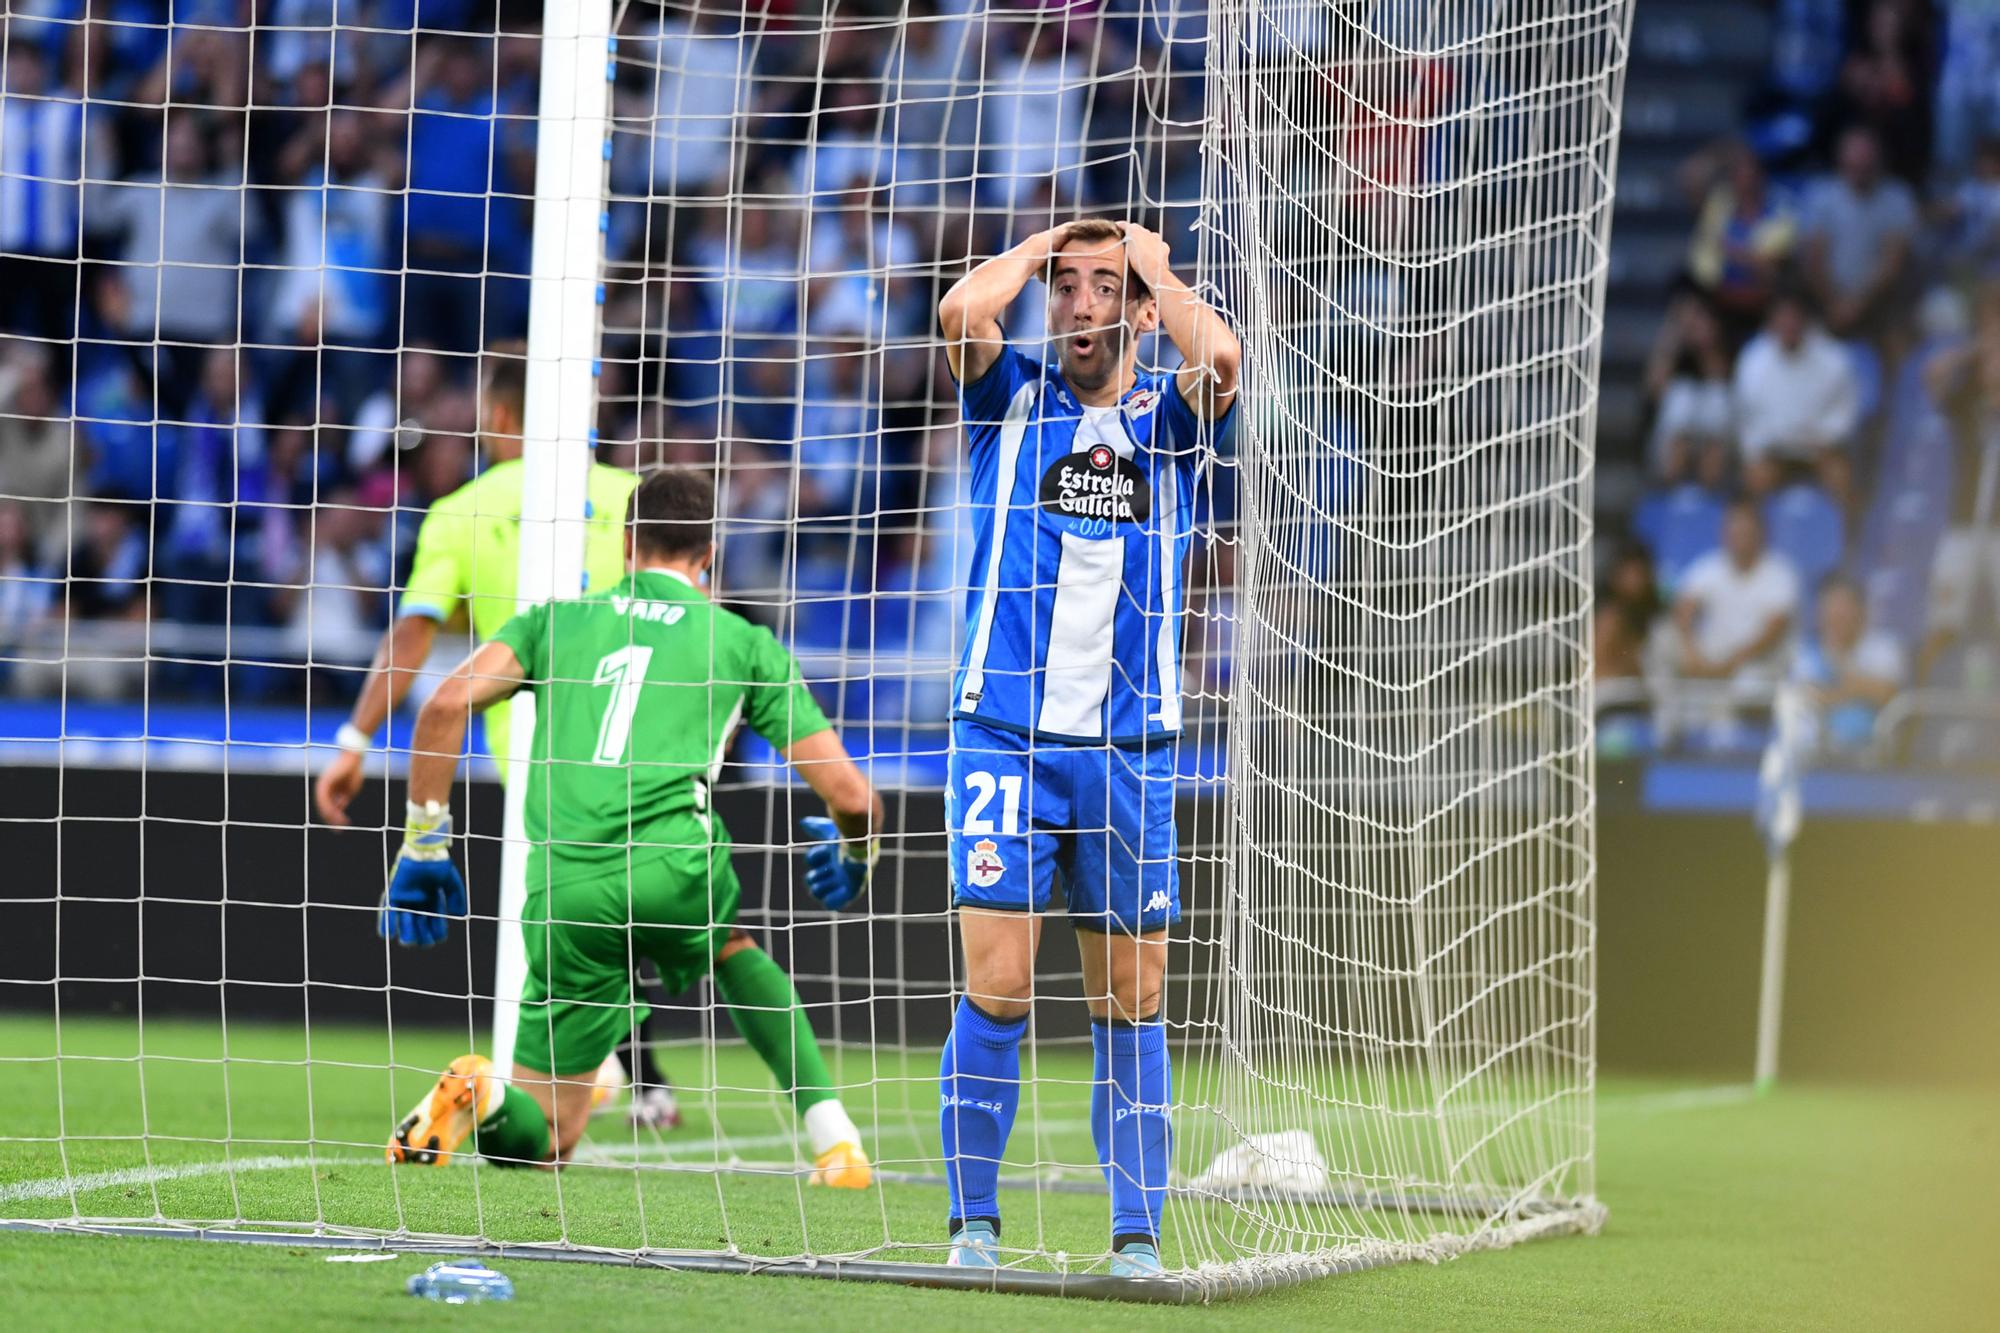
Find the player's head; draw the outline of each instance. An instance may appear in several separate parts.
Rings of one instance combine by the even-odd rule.
[[[526,370],[525,343],[514,341],[493,345],[482,360],[479,400],[481,446],[489,463],[518,458],[522,452]]]
[[[1127,373],[1136,356],[1136,337],[1158,326],[1158,311],[1153,292],[1128,268],[1123,234],[1117,222],[1090,217],[1070,224],[1048,267],[1047,333],[1058,347],[1062,372],[1073,387],[1086,391],[1101,389]]]
[[[626,551],[631,569],[670,565],[698,574],[706,571],[714,557],[715,489],[707,472],[690,468],[667,468],[650,473],[634,492],[628,505]]]

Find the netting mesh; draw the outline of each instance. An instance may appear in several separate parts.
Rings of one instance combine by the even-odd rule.
[[[23,444],[0,478],[4,686],[48,707],[22,745],[49,779],[2,827],[55,872],[17,900],[32,946],[4,974],[6,1060],[33,1103],[0,1140],[0,1217],[73,1223],[111,1219],[676,1255],[934,1262],[944,1255],[936,1054],[959,989],[939,796],[972,555],[965,439],[934,315],[965,269],[1052,224],[1092,213],[1149,225],[1245,344],[1235,443],[1205,470],[1181,651],[1180,892],[1166,991],[1178,1135],[1161,1251],[1196,1292],[1596,1225],[1591,1162],[1593,859],[1587,670],[1589,487],[1601,287],[1628,5],[1234,3],[615,5],[610,25],[593,405],[528,448],[582,448],[614,467],[713,466],[721,493],[717,593],[785,643],[890,807],[888,847],[862,916],[822,912],[798,883],[793,816],[811,808],[765,743],[735,743],[714,786],[746,888],[740,920],[792,974],[882,1183],[858,1198],[807,1186],[813,1153],[708,986],[653,998],[657,1052],[681,1098],[677,1131],[604,1115],[561,1175],[358,1167],[447,1058],[482,1041],[516,920],[496,904],[502,804],[476,742],[463,820],[473,919],[432,955],[399,956],[369,934],[400,805],[356,805],[357,833],[310,830],[301,781],[323,772],[435,503],[492,466],[489,360],[558,356],[529,319],[538,152],[539,6],[297,3],[250,18],[230,4],[9,19],[0,188],[9,275],[6,420]],[[1009,1273],[1100,1274],[1110,1235],[1088,1108],[1093,1073],[1075,948],[1052,931],[1039,966],[1018,1123],[1003,1168]],[[1032,356],[1044,346],[1041,285],[1032,282],[1001,323]],[[409,733],[396,723],[367,777],[400,777]],[[468,645],[440,635],[413,706]],[[1172,368],[1180,354],[1161,336],[1139,340],[1139,369]]]

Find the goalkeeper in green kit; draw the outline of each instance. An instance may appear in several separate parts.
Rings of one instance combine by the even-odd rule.
[[[511,1074],[478,1055],[461,1056],[395,1129],[388,1160],[443,1164],[468,1140],[489,1161],[537,1164],[564,1161],[587,1127],[597,1068],[634,1023],[633,958],[652,958],[669,993],[711,974],[731,1019],[792,1098],[812,1145],[814,1183],[863,1189],[873,1177],[858,1131],[840,1102],[795,988],[780,966],[734,925],[740,898],[727,832],[709,806],[709,792],[739,719],[779,749],[833,816],[807,819],[806,886],[828,908],[849,906],[866,888],[883,806],[804,686],[798,664],[768,631],[712,604],[701,587],[713,556],[714,489],[703,475],[675,469],[652,474],[631,496],[626,546],[629,576],[605,594],[545,604],[515,616],[453,672],[422,709],[413,735],[407,832],[382,907],[381,933],[405,945],[435,945],[467,910],[464,884],[452,860],[449,800],[469,715],[528,687],[538,694],[525,820],[532,848],[523,920],[527,973]]]

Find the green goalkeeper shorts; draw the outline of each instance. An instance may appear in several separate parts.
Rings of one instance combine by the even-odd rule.
[[[593,1072],[649,1012],[633,985],[633,966],[641,956],[654,960],[665,992],[676,995],[708,974],[734,926],[741,896],[726,834],[718,824],[713,831],[689,813],[683,829],[663,830],[671,849],[601,876],[530,887],[523,914],[527,978],[523,990],[514,1054],[514,1062],[531,1070],[565,1076]]]

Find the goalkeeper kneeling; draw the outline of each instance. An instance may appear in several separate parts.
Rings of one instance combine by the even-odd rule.
[[[525,825],[532,845],[523,918],[527,970],[512,1073],[505,1077],[477,1054],[460,1057],[397,1127],[386,1154],[391,1162],[446,1163],[470,1135],[475,1152],[494,1162],[541,1165],[565,1161],[586,1128],[597,1087],[596,1072],[644,1007],[632,984],[634,958],[652,958],[670,993],[712,973],[721,1004],[794,1102],[814,1152],[813,1183],[864,1189],[873,1175],[857,1129],[841,1104],[794,985],[782,969],[735,925],[740,897],[727,834],[707,795],[739,718],[781,751],[833,815],[807,819],[806,884],[820,903],[837,910],[853,903],[866,888],[883,806],[806,689],[798,663],[769,632],[712,603],[703,589],[713,557],[714,489],[702,474],[663,470],[635,490],[628,513],[628,577],[603,594],[540,605],[515,617],[453,673],[423,708],[413,736],[407,833],[384,900],[379,931],[402,945],[436,945],[466,910],[465,886],[450,856],[449,796],[470,713],[527,687],[538,696]]]

